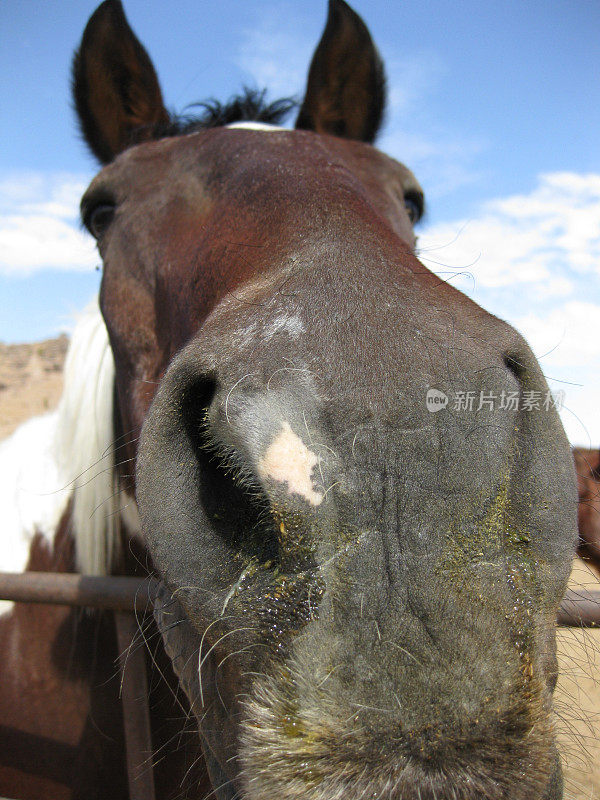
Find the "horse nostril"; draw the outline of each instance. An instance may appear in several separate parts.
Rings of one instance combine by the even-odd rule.
[[[186,433],[195,446],[201,448],[207,421],[207,417],[210,406],[217,390],[217,382],[213,377],[203,376],[194,378],[180,389],[180,396],[178,400],[181,410],[181,421],[185,428]]]
[[[183,425],[198,467],[198,499],[214,532],[237,554],[264,564],[271,563],[275,566],[278,560],[278,539],[269,500],[255,478],[243,454],[223,445],[214,432],[210,412],[212,404],[218,392],[218,384],[215,379],[203,377],[194,379],[182,391],[180,400]]]
[[[515,377],[519,381],[520,385],[523,381],[527,368],[525,361],[518,353],[507,353],[504,357],[504,363],[507,368]]]

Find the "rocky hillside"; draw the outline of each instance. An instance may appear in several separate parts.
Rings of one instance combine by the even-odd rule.
[[[0,440],[9,435],[23,420],[53,408],[58,402],[62,388],[62,371],[69,338],[63,335],[58,338],[30,344],[0,344]]]

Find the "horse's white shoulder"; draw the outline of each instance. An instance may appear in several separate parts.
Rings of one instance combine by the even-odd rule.
[[[31,542],[36,532],[48,538],[50,542],[67,504],[70,492],[57,460],[55,446],[58,412],[53,412],[33,418],[24,423],[9,437],[0,443],[0,506],[3,510],[3,521],[0,527],[0,570],[5,571],[22,571],[27,564]]]

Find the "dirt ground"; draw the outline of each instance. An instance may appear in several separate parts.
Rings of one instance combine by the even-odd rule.
[[[565,800],[600,800],[600,630],[584,630],[561,628],[558,633],[558,647],[560,674],[555,703],[560,744],[565,774]],[[576,559],[570,581],[570,589],[600,589],[600,581],[582,561]]]
[[[557,727],[565,771],[565,800],[600,800],[600,630],[584,631],[573,629],[561,629],[558,634],[558,649],[561,675],[556,694]],[[53,408],[58,402],[62,386],[62,367],[68,342],[67,336],[31,344],[7,345],[0,343],[0,440],[8,435],[25,419]],[[571,579],[571,588],[600,588],[598,580],[581,561],[576,561]]]

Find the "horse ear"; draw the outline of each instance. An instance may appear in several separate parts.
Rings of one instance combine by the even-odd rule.
[[[96,10],[86,26],[79,49],[74,55],[72,91],[82,133],[91,150],[101,163],[108,163],[119,153],[132,144],[152,138],[154,128],[169,122],[169,115],[164,106],[158,78],[148,54],[129,26],[120,0],[105,0]]]
[[[385,105],[385,78],[383,65],[366,26],[360,17],[342,0],[329,0],[329,8],[326,26],[311,63],[305,97],[296,122],[296,128],[337,135],[342,137],[370,142],[374,140],[381,123]]]

